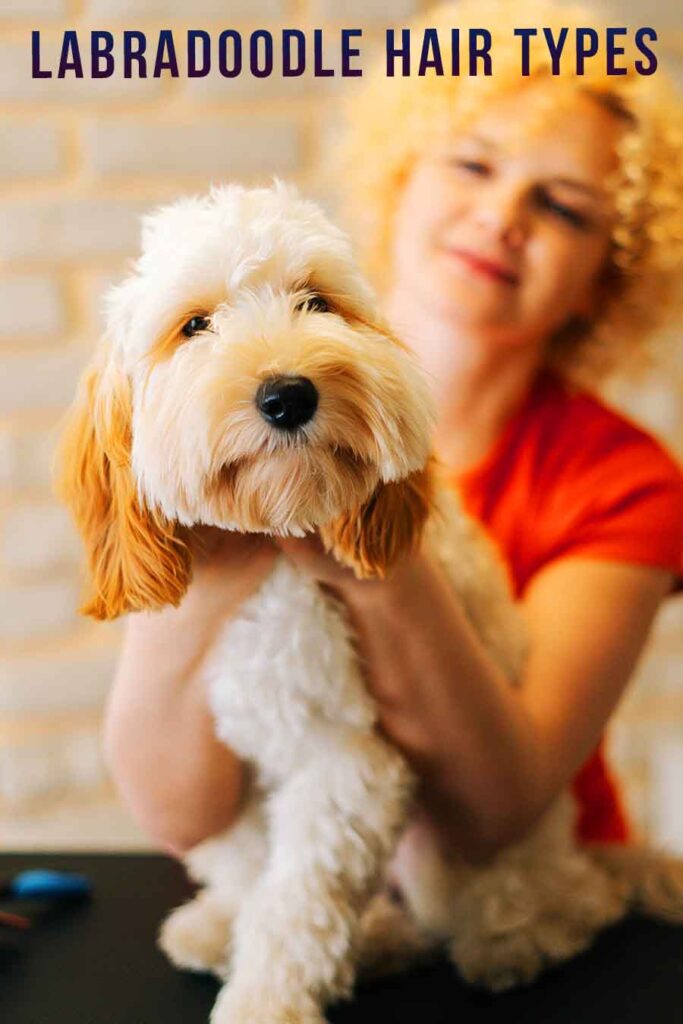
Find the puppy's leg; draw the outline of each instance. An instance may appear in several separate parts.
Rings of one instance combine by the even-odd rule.
[[[197,971],[211,971],[222,977],[227,975],[230,960],[233,922],[244,900],[249,894],[264,868],[267,852],[267,821],[262,798],[254,792],[236,824],[229,830],[198,845],[188,854],[185,863],[191,877],[205,886],[196,897],[172,912],[163,924],[159,936],[159,944],[172,962],[180,968]]]
[[[369,899],[405,819],[413,780],[402,758],[373,733],[331,731],[319,735],[305,763],[271,796],[271,853],[266,871],[242,908],[235,926],[235,948],[231,981],[220,994],[211,1019],[214,1024],[321,1024],[321,1004],[328,999],[350,994],[358,951],[360,916]]]
[[[185,970],[201,972],[212,972],[221,977],[227,976],[229,965],[232,916],[209,888],[200,891],[196,897],[172,911],[161,927],[158,940],[160,947],[175,966]]]
[[[464,979],[495,991],[500,991],[533,981],[544,969],[567,960],[587,948],[601,929],[619,919],[624,914],[624,904],[603,873],[596,871],[585,856],[579,854],[539,866],[533,872],[508,864],[486,873],[459,900],[459,925],[449,946],[450,954]]]
[[[555,807],[527,840],[501,853],[489,866],[475,871],[454,902],[454,917],[450,953],[464,979],[494,990],[501,990],[532,981],[543,969],[566,960],[587,948],[601,929],[620,919],[626,910],[626,894],[623,886],[614,883],[564,831],[561,809]]]
[[[362,916],[359,961],[359,973],[367,978],[381,976],[400,972],[429,957],[437,946],[435,939],[419,928],[404,906],[393,899],[387,889],[375,894]]]

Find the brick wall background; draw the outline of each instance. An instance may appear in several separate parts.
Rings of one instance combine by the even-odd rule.
[[[0,16],[0,847],[139,846],[147,842],[115,800],[99,752],[100,713],[115,661],[120,629],[77,619],[79,548],[67,518],[50,494],[50,463],[57,426],[100,325],[99,304],[103,288],[119,275],[136,247],[140,212],[185,190],[202,191],[210,181],[233,178],[256,182],[276,173],[295,179],[309,194],[320,195],[315,163],[334,126],[333,102],[340,79],[223,79],[217,76],[195,80],[30,80],[30,29],[41,28],[45,66],[54,67],[55,47],[65,29],[143,29],[151,39],[160,28],[237,29],[352,26],[364,28],[364,45],[389,22],[398,26],[421,4],[412,0],[2,0]],[[674,796],[683,781],[683,600],[670,602],[660,617],[649,651],[612,728],[612,752],[627,781],[629,803],[642,828],[683,848],[683,826]],[[613,396],[683,454],[683,360],[677,336],[669,347],[671,359],[638,390],[618,389]],[[659,27],[678,75],[683,64],[683,31],[680,17],[670,5],[621,0],[616,9],[634,22]]]

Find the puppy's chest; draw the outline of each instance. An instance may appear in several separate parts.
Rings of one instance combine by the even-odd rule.
[[[205,678],[218,735],[241,756],[254,762],[265,776],[287,775],[314,742],[319,742],[329,726],[343,725],[371,729],[375,720],[374,703],[366,691],[348,623],[338,603],[281,557],[261,587],[241,608],[239,614],[224,627],[205,662]]]

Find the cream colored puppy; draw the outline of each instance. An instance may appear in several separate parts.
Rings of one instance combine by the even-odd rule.
[[[513,683],[519,675],[523,654],[522,630],[501,569],[477,528],[437,484],[429,455],[433,419],[428,390],[410,355],[379,321],[373,297],[354,266],[347,240],[315,206],[280,183],[269,189],[224,188],[162,208],[143,220],[143,250],[128,279],[109,293],[107,334],[72,411],[62,447],[62,493],[73,511],[87,548],[93,590],[84,610],[101,619],[181,601],[190,580],[195,526],[286,535],[319,530],[327,549],[361,576],[385,573],[395,559],[421,542],[433,545],[483,642]],[[228,977],[212,1013],[213,1024],[318,1024],[324,1002],[350,994],[358,964],[396,963],[443,941],[466,977],[497,987],[532,978],[545,963],[569,957],[624,911],[633,887],[621,870],[613,876],[573,843],[571,799],[563,797],[529,838],[481,869],[445,863],[429,844],[407,863],[396,865],[410,917],[382,893],[383,875],[409,815],[413,778],[403,758],[379,736],[343,607],[281,557],[267,581],[223,629],[204,661],[203,672],[218,735],[253,767],[250,795],[236,827],[201,844],[188,857],[188,869],[204,887],[193,901],[173,913],[162,928],[161,944],[176,964]]]

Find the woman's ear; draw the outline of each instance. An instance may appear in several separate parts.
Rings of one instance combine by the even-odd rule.
[[[81,608],[82,612],[99,619],[112,619],[127,612],[178,604],[187,589],[192,569],[187,541],[179,527],[141,505],[130,466],[131,440],[131,401],[130,384],[126,375],[109,364],[105,370],[91,369],[82,377],[79,393],[68,415],[57,458],[57,491],[71,511],[85,544],[92,592]]]
[[[435,478],[433,461],[431,458],[424,468],[411,474],[402,480],[380,484],[367,502],[352,512],[341,516],[319,531],[326,550],[331,552],[340,563],[352,568],[358,578],[377,577],[383,578],[392,565],[402,556],[416,549],[422,536],[422,531],[433,505]]]

